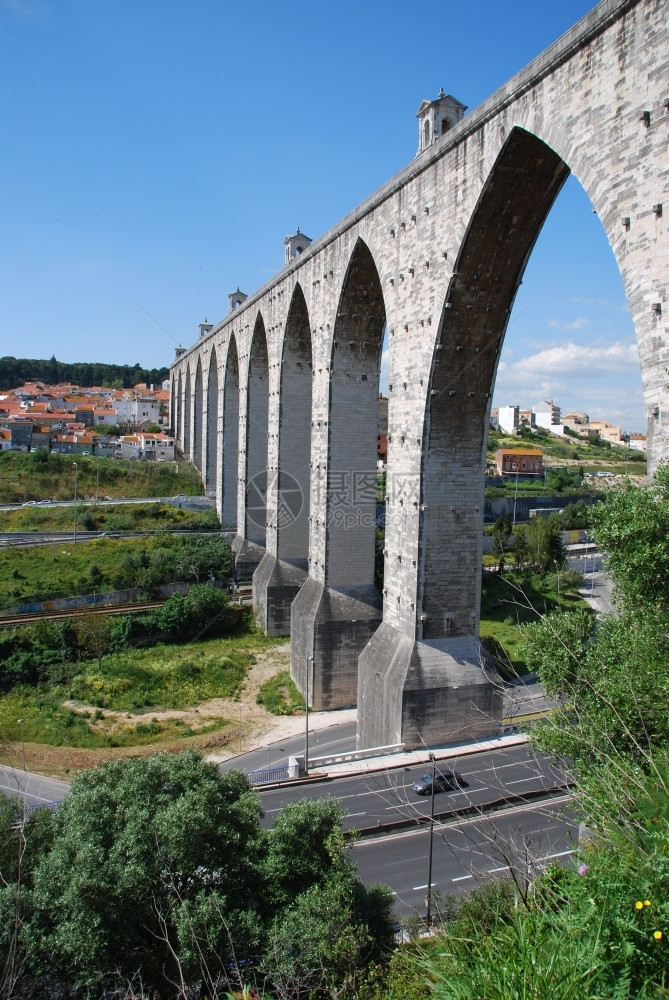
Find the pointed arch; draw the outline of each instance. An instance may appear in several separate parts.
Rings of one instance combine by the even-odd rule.
[[[183,393],[182,374],[180,369],[177,380],[176,404],[175,425],[174,429],[176,445],[182,451],[183,415]]]
[[[219,387],[217,355],[215,345],[210,352],[207,386],[207,424],[205,444],[205,457],[203,465],[203,476],[205,492],[208,496],[215,496],[216,492],[218,475],[218,432],[220,419],[219,414]]]
[[[245,539],[262,547],[266,543],[266,502],[267,484],[269,368],[266,335],[262,315],[258,313],[254,328],[250,351],[247,390],[246,453],[246,472]]]
[[[303,570],[308,568],[312,391],[312,345],[308,311],[303,291],[298,282],[294,289],[287,317],[282,354],[280,387],[278,472],[272,479],[269,487],[276,492],[276,497],[268,498],[276,511],[277,557]]]
[[[386,312],[378,270],[368,246],[359,237],[352,252],[340,296],[334,332],[331,364],[328,450],[325,585],[334,588],[367,587],[373,589],[375,537],[379,375]]]
[[[192,460],[197,469],[202,473],[202,457],[204,406],[203,381],[201,357],[198,357],[195,376],[193,402],[193,437]]]
[[[191,446],[191,429],[192,407],[192,384],[191,380],[190,363],[186,368],[184,387],[184,410],[183,433],[183,453],[192,461]]]
[[[236,338],[232,333],[229,340],[225,367],[223,401],[223,431],[222,435],[223,451],[221,458],[222,473],[221,522],[225,528],[236,529],[238,516],[237,510],[238,492],[239,442],[239,365]]]
[[[420,537],[419,542],[419,608],[422,613],[422,639],[478,635],[480,604],[480,574],[459,572],[466,553],[468,562],[480,553],[487,430],[495,373],[509,314],[528,259],[546,217],[570,170],[561,158],[537,137],[517,127],[512,131],[500,153],[481,194],[460,249],[444,304],[432,367],[423,436]]]

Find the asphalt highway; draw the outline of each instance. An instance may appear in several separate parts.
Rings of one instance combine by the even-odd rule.
[[[265,814],[263,825],[271,827],[277,814],[284,804],[329,795],[338,797],[346,811],[344,830],[369,829],[403,821],[423,822],[430,814],[430,797],[418,795],[411,785],[430,770],[430,765],[423,764],[333,779],[324,782],[304,783],[268,789],[258,788]],[[567,777],[545,758],[534,754],[524,745],[498,750],[467,754],[464,749],[461,756],[437,763],[437,767],[443,771],[451,769],[462,775],[466,786],[456,791],[437,793],[435,797],[435,814],[475,807],[483,807],[502,801],[514,801],[522,794],[547,792],[566,783]]]
[[[303,755],[305,738],[303,733],[298,736],[289,737],[285,739],[239,755],[229,759],[219,765],[222,771],[234,768],[249,771],[286,766],[291,755]],[[333,753],[344,753],[354,750],[356,745],[356,722],[336,723],[327,728],[316,731],[309,731],[309,759]]]
[[[544,870],[549,863],[568,864],[575,851],[579,828],[569,810],[569,799],[540,806],[519,806],[484,817],[469,817],[447,825],[435,823],[433,843],[432,889],[442,897],[465,894],[488,880],[513,876],[522,884]],[[367,886],[376,883],[388,884],[394,894],[396,915],[415,913],[424,917],[426,896],[429,841],[429,820],[420,826],[396,834],[371,837],[358,840],[354,847],[354,857],[360,877]]]
[[[36,774],[0,765],[0,790],[7,795],[20,798],[28,805],[44,804],[63,800],[69,792],[69,783]]]

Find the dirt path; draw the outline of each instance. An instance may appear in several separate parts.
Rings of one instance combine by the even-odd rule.
[[[211,760],[220,762],[252,749],[301,733],[304,728],[304,715],[279,717],[272,714],[256,702],[258,692],[264,681],[290,666],[290,645],[286,644],[253,651],[255,661],[250,670],[239,699],[214,698],[187,709],[135,713],[106,710],[96,712],[96,707],[70,702],[63,703],[79,714],[87,714],[89,727],[102,735],[111,736],[123,728],[152,723],[179,722],[193,734],[130,747],[81,748],[30,743],[25,744],[26,769],[49,776],[70,780],[78,770],[98,766],[107,761],[121,758],[150,756],[160,751],[176,752],[190,748],[200,750]],[[320,729],[339,722],[353,721],[356,716],[355,710],[332,712],[310,713],[310,729]],[[0,760],[10,766],[21,767],[21,744],[8,742],[0,746]],[[217,726],[216,730],[200,732],[213,724]]]

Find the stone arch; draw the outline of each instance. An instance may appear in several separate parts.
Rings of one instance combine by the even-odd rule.
[[[221,465],[222,471],[222,494],[220,500],[220,519],[224,528],[233,529],[237,528],[238,476],[239,415],[239,364],[236,340],[233,333],[229,339],[224,378],[222,445]]]
[[[174,419],[174,428],[175,440],[177,448],[182,449],[182,444],[183,422],[182,418],[183,410],[183,393],[182,374],[180,370],[178,374],[177,382],[176,401],[176,411]]]
[[[247,387],[246,456],[245,540],[259,546],[265,547],[266,535],[266,503],[267,481],[269,365],[265,327],[262,316],[259,312],[254,327],[250,350]]]
[[[291,675],[303,693],[309,683],[309,702],[318,710],[347,707],[357,702],[358,656],[381,623],[381,598],[374,584],[376,509],[376,470],[379,370],[386,311],[378,271],[367,243],[358,238],[351,254],[338,303],[331,350],[328,409],[313,418],[314,455],[323,455],[320,443],[327,436],[327,463],[312,462],[311,495],[317,515],[311,518],[309,576],[291,608]]]
[[[267,496],[267,541],[265,554],[253,577],[254,606],[257,618],[270,635],[290,635],[291,606],[307,576],[309,545],[309,519],[311,474],[313,367],[311,334],[308,310],[302,289],[298,282],[293,292],[285,324],[277,394],[270,396],[270,426],[276,429],[269,434],[269,446]]]
[[[207,386],[207,403],[206,408],[207,416],[206,447],[203,471],[205,493],[210,496],[216,496],[218,473],[218,449],[217,445],[219,424],[219,386],[217,353],[215,345],[210,352]]]
[[[287,317],[282,352],[279,415],[279,467],[276,473],[274,487],[277,491],[276,512],[277,557],[305,572],[308,566],[309,528],[312,389],[312,345],[308,311],[303,291],[299,282],[294,289]]]
[[[184,409],[183,432],[183,452],[186,457],[192,460],[191,447],[191,426],[192,404],[192,386],[191,379],[190,364],[187,364],[185,376],[184,389]]]
[[[336,588],[373,587],[376,498],[376,464],[378,425],[378,398],[381,352],[386,315],[384,300],[377,267],[367,244],[359,237],[352,252],[339,299],[333,339],[331,361],[328,435],[326,554],[325,585]]]
[[[423,435],[420,511],[417,638],[422,639],[478,637],[480,598],[480,573],[462,570],[462,566],[480,565],[481,534],[487,426],[498,359],[512,304],[537,235],[570,170],[560,156],[533,134],[515,127],[507,139],[482,190],[460,248],[442,312],[432,366]]]
[[[170,390],[170,429],[172,434],[176,436],[176,381],[173,374],[171,379]]]
[[[198,357],[195,376],[193,400],[193,433],[192,460],[197,469],[202,472],[203,463],[202,448],[203,441],[204,401],[202,368],[201,357]]]

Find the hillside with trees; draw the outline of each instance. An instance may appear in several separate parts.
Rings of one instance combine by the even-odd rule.
[[[47,384],[71,383],[84,387],[98,386],[121,389],[130,388],[139,383],[160,386],[164,380],[169,379],[169,367],[147,369],[137,363],[133,366],[102,363],[88,363],[84,362],[66,363],[58,361],[54,355],[48,360],[16,358],[12,356],[5,356],[0,359],[0,392],[21,386],[26,382],[43,382]]]

